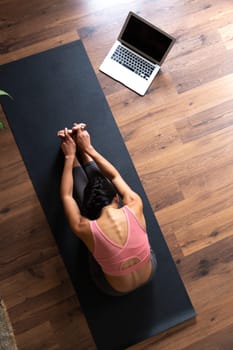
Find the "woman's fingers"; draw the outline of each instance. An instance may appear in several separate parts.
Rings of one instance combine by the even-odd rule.
[[[86,124],[84,123],[74,123],[72,129],[64,128],[64,130],[60,130],[57,132],[57,136],[63,139],[68,137],[71,138],[71,136],[74,136],[74,133],[78,133],[78,131],[82,131],[86,128]]]
[[[65,131],[64,130],[60,130],[57,132],[57,136],[63,138],[65,137]],[[68,129],[68,134],[72,135],[72,131],[73,133],[72,129]]]
[[[76,131],[83,130],[85,129],[86,125],[85,123],[74,123],[73,126],[72,130]]]
[[[70,141],[73,141],[73,138],[72,138],[68,129],[69,128],[65,128],[64,130],[65,136],[66,139]]]
[[[63,138],[65,136],[64,131],[65,130],[60,130],[57,132],[57,136]]]

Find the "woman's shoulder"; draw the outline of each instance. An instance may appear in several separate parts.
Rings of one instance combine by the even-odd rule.
[[[146,223],[143,211],[143,206],[137,205],[136,206],[131,204],[132,205],[124,205],[123,208],[125,212],[128,212],[132,214],[137,220],[144,230],[146,230]]]
[[[75,231],[76,235],[80,237],[90,234],[91,234],[91,220],[90,220],[82,215],[78,223],[77,224]]]
[[[128,210],[134,211],[132,212],[136,215],[141,215],[143,212],[143,203],[140,197],[138,196],[135,200],[123,205],[123,208],[130,209]]]

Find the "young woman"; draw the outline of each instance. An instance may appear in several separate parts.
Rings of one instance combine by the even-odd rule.
[[[90,252],[90,269],[92,277],[98,288],[109,295],[123,295],[133,291],[151,280],[157,265],[155,256],[150,247],[147,234],[142,201],[138,194],[133,191],[123,179],[117,169],[96,150],[91,143],[90,134],[85,130],[86,124],[80,123],[73,126],[70,130],[66,129],[58,131],[58,136],[61,137],[61,147],[64,154],[64,167],[61,182],[61,197],[66,215],[72,231],[84,242]],[[80,156],[80,162],[76,156],[77,150]],[[123,205],[120,206],[119,195]]]

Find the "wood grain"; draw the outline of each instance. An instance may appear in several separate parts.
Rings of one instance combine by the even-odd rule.
[[[123,2],[96,0],[72,0],[66,1],[50,0],[43,2],[37,0],[27,1],[5,0],[1,2],[0,23],[0,65],[81,38],[125,142],[185,285],[198,314],[196,321],[168,331],[133,346],[132,350],[152,349],[159,350],[231,350],[233,342],[233,252],[233,153],[232,149],[233,131],[233,66],[232,62],[233,46],[233,3],[228,0],[190,0],[180,1],[176,0],[150,1],[128,0]],[[19,349],[38,350],[43,349],[91,350],[96,348],[72,285],[63,263],[4,114],[0,108],[0,119],[5,126],[0,131],[0,197],[0,292],[7,306]],[[144,97],[140,97],[122,85],[99,72],[98,68],[117,36],[129,10],[139,14],[176,37],[176,43],[166,60],[159,74]]]

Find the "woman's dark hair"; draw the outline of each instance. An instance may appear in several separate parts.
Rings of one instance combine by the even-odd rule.
[[[116,196],[117,192],[112,183],[107,180],[104,176],[96,176],[90,179],[89,179],[88,183],[85,188],[84,192],[83,205],[83,215],[87,217],[88,219],[92,220],[96,220],[100,215],[102,208],[112,203],[114,197]]]

